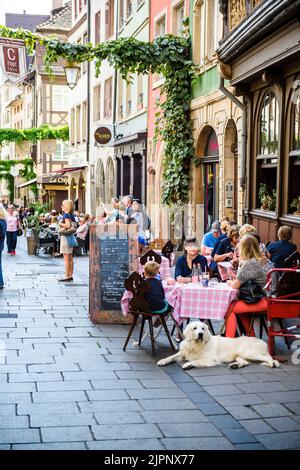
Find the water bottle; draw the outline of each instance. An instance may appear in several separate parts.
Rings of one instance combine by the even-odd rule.
[[[198,283],[198,278],[197,269],[196,265],[193,265],[192,272],[192,283]]]
[[[197,269],[198,283],[200,283],[202,278],[202,272],[201,265],[199,262],[197,265]]]

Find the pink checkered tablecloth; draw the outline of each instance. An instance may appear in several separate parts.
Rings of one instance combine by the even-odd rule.
[[[169,286],[164,283],[164,287],[166,298],[169,304],[174,308],[173,315],[176,321],[181,324],[184,319],[189,318],[223,320],[230,304],[237,296],[239,290],[233,289],[225,284],[219,284],[213,287],[204,287],[198,284],[177,284],[173,286]],[[121,303],[121,307],[124,315],[127,315],[129,305],[129,301],[132,296],[131,292],[125,291]]]
[[[162,259],[160,267],[160,272],[159,272],[162,279],[166,279],[170,277],[172,277],[170,264],[169,259],[161,255],[161,259]],[[139,273],[142,274],[143,274],[144,270],[144,265],[143,267],[140,263],[139,265]]]

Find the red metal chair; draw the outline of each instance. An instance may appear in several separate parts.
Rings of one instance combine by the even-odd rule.
[[[300,269],[286,269],[272,269],[268,274],[266,287],[269,291],[272,284],[272,273],[288,273],[285,278],[289,278],[292,282],[285,281],[288,290],[293,284],[295,292],[284,295],[275,296],[271,294],[267,298],[268,309],[267,313],[268,323],[268,344],[269,352],[274,358],[275,352],[275,337],[282,337],[287,341],[288,338],[293,339],[300,339],[300,335],[291,333],[292,331],[300,328],[300,324],[284,328],[283,319],[295,319],[300,317]],[[274,320],[279,320],[280,329],[275,329],[274,324]]]

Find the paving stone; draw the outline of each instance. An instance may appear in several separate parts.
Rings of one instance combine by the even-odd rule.
[[[3,444],[7,443],[11,444],[18,443],[31,443],[40,442],[40,435],[38,430],[32,429],[0,429],[0,442]]]
[[[279,417],[277,418],[270,418],[265,420],[276,430],[276,431],[281,432],[300,431],[300,419],[298,422],[293,419],[289,417]]]
[[[286,386],[279,382],[260,382],[256,383],[238,384],[237,383],[237,387],[246,393],[252,393],[271,392],[288,391],[288,389]]]
[[[288,432],[286,433],[266,434],[256,435],[256,437],[266,448],[270,450],[298,449],[300,448],[300,432]]]
[[[163,435],[155,424],[120,424],[118,425],[106,425],[92,426],[92,431],[94,435],[96,440],[114,439],[116,436],[120,439],[136,439],[137,435],[140,438],[159,438]]]
[[[126,363],[121,363],[109,364],[105,362],[103,358],[102,359],[99,355],[99,360],[96,360],[92,362],[87,362],[79,361],[78,363],[81,370],[86,371],[119,371],[123,373],[123,377],[118,374],[120,378],[128,379],[133,378],[139,378],[137,377],[128,377],[126,371],[131,372],[130,370],[130,366]],[[100,361],[103,359],[103,363]]]
[[[293,380],[285,381],[284,384],[288,389],[292,390],[296,390],[300,391],[300,379],[296,380]]]
[[[137,380],[123,380],[119,379],[121,380],[92,380],[91,382],[94,389],[99,390],[105,390],[124,389],[137,389],[135,388],[141,389],[142,387],[141,383]]]
[[[116,373],[119,378],[128,380],[133,379],[151,379],[154,384],[157,378],[158,379],[163,379],[167,378],[165,374],[163,374],[160,370],[156,371],[157,370],[151,371],[130,371],[116,370]]]
[[[208,416],[213,415],[218,415],[227,414],[227,411],[220,405],[216,403],[198,403],[197,406],[202,412],[203,414]]]
[[[239,405],[250,405],[264,403],[264,401],[259,395],[255,394],[241,394],[237,396],[236,395],[232,396],[216,396],[216,401],[220,403],[221,405],[226,406],[235,406],[238,401]]]
[[[164,447],[168,450],[173,450],[178,451],[178,449],[183,450],[197,450],[201,449],[201,451],[206,450],[235,450],[234,446],[224,437],[216,437],[212,438],[208,437],[203,437],[199,438],[170,438],[162,439],[161,441]]]
[[[213,415],[209,417],[210,422],[214,424],[218,429],[231,428],[240,428],[242,427],[240,423],[230,415]]]
[[[176,388],[173,388],[169,389],[128,389],[127,392],[130,398],[137,399],[152,399],[154,400],[168,397],[168,399],[177,398],[186,398],[185,394],[180,390]]]
[[[142,439],[115,440],[104,440],[87,442],[87,447],[91,450],[108,450],[106,449],[115,450],[127,450],[125,451],[132,450],[166,450],[162,445],[158,439]]]
[[[116,400],[128,400],[128,394],[123,390],[90,390],[92,391],[87,391],[87,395],[89,400],[92,401],[104,401],[109,400],[107,401]]]
[[[143,411],[142,414],[146,421],[150,423],[177,423],[190,422],[188,423],[208,422],[208,418],[202,413],[198,410],[176,410],[176,412],[173,410],[165,411],[159,410],[159,412],[153,411]]]
[[[202,403],[214,403],[214,398],[206,392],[204,391],[200,391],[196,392],[185,392],[188,398],[192,401],[197,404]]]
[[[104,424],[133,424],[144,423],[145,421],[140,413],[136,412],[125,412],[120,411],[118,412],[109,412],[95,413],[95,417],[97,421],[97,424],[101,425]]]
[[[16,387],[20,385],[20,383],[27,382],[42,382],[58,381],[62,381],[62,375],[59,373],[27,373],[23,374],[9,374],[9,381],[12,383],[16,383]]]
[[[233,407],[226,407],[226,409],[230,415],[231,414],[236,420],[243,419],[255,419],[259,418],[259,415],[248,406],[235,406]]]
[[[257,440],[248,431],[244,429],[228,428],[223,428],[222,431],[225,436],[234,444],[238,444],[246,443],[257,442]]]
[[[2,393],[6,393],[6,394],[10,392],[14,393],[25,392],[34,392],[36,391],[36,387],[35,383],[27,382],[29,383],[1,383],[0,390],[0,403],[1,401],[1,395]]]
[[[239,374],[235,375],[237,376],[230,376],[232,375],[226,376],[227,375],[215,376],[216,375],[210,376],[206,376],[194,377],[195,381],[199,383],[200,385],[207,386],[220,385],[231,384],[248,383],[248,381],[246,378]]]
[[[273,428],[262,419],[251,419],[249,420],[241,420],[240,422],[252,435],[259,434],[272,433],[274,432]]]
[[[80,413],[76,403],[66,403],[35,403],[21,404],[17,406],[17,415],[29,415],[40,414],[45,415],[50,414],[73,413]]]
[[[77,413],[73,414],[67,413],[61,414],[44,414],[46,415],[39,414],[31,415],[30,420],[30,424],[32,428],[41,427],[53,427],[72,426],[95,425],[96,423],[95,419],[92,413]]]
[[[26,444],[14,445],[12,446],[13,450],[58,450],[86,450],[86,446],[84,442],[61,442],[57,443],[56,441],[56,443],[34,444]]]
[[[54,362],[54,358],[50,356],[43,356],[36,354],[32,355],[13,358],[7,358],[6,362],[8,363],[6,364],[53,364]]]
[[[85,426],[71,427],[49,427],[41,428],[42,440],[44,442],[56,442],[87,441],[92,439],[91,431],[90,431],[89,427]]]
[[[71,362],[66,365],[60,364],[46,364],[48,365],[38,364],[28,365],[28,371],[34,373],[39,373],[46,372],[44,373],[57,372],[76,372],[80,371],[79,366],[76,364]]]
[[[182,422],[179,427],[177,423],[160,423],[159,427],[166,438],[167,437],[212,437],[216,436],[221,437],[222,435],[218,429],[213,425],[207,422],[203,423],[192,423]]]
[[[264,401],[268,402],[269,403],[288,403],[299,402],[299,398],[300,394],[299,391],[288,391],[284,392],[278,392],[264,393],[260,393],[260,397],[262,397]]]
[[[141,411],[142,409],[141,405],[137,401],[131,400],[132,401],[126,400],[122,400],[120,401],[114,400],[112,401],[108,401],[100,402],[102,401],[86,402],[79,402],[78,404],[80,411],[85,413],[88,412],[106,412],[113,411],[111,412],[124,411]]]
[[[197,393],[203,391],[203,388],[198,383],[192,382],[182,382],[178,384],[178,386],[179,388],[186,393]]]
[[[37,384],[37,388],[39,392],[44,391],[73,391],[80,390],[82,391],[87,390],[91,390],[92,388],[91,383],[87,380],[83,381],[70,381],[42,382],[38,382]]]
[[[203,386],[203,389],[213,396],[238,395],[242,393],[240,389],[239,389],[234,385],[212,385],[210,386]],[[238,400],[237,396],[236,398],[235,396],[235,400]]]
[[[91,380],[102,383],[110,382],[115,383],[113,382],[118,382],[116,374],[112,371],[80,371],[76,372],[63,372],[64,381]],[[112,385],[111,389],[115,388]],[[137,381],[133,381],[134,384]]]
[[[254,405],[253,408],[256,412],[264,418],[278,417],[291,415],[291,413],[287,408],[280,404],[264,404],[260,405]]]
[[[0,451],[10,450],[10,445],[0,445]]]
[[[188,409],[197,409],[196,405],[189,400],[180,398],[178,399],[170,399],[166,398],[166,399],[144,400],[140,400],[140,402],[142,406],[145,410],[172,410],[183,409],[181,410]]]
[[[15,416],[15,405],[11,404],[8,405],[6,404],[2,405],[0,405],[0,415],[1,417],[6,415],[9,416]]]
[[[31,398],[30,393],[0,393],[0,404],[27,403],[31,402]]]
[[[236,450],[253,450],[251,451],[258,450],[266,450],[266,449],[262,444],[258,443],[249,443],[247,444],[236,444],[235,446]]]
[[[300,402],[296,403],[284,403],[284,406],[290,410],[295,414],[300,414]],[[288,414],[290,414],[289,412]],[[277,416],[279,416],[278,414]]]
[[[25,373],[26,371],[26,365],[13,365],[9,364],[11,365],[0,365],[0,374],[5,373]]]
[[[24,416],[14,416],[14,411],[8,416],[1,416],[0,421],[0,428],[3,429],[12,429],[23,428],[21,429],[29,428],[29,418]]]
[[[36,392],[32,394],[34,404],[35,403],[48,403],[55,402],[53,403],[62,402],[77,402],[87,400],[85,393],[81,391],[61,391],[60,393],[54,392]],[[1,400],[1,394],[0,397]]]

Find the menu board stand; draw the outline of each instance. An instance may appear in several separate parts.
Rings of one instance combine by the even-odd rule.
[[[89,280],[89,312],[90,318],[93,323],[126,324],[130,324],[132,320],[132,316],[124,316],[121,311],[120,305],[120,301],[124,292],[124,280],[133,272],[139,270],[138,243],[137,225],[115,224],[110,224],[100,225],[91,225],[90,232]]]

